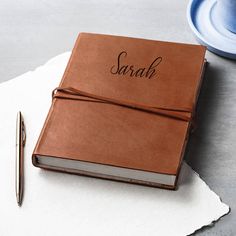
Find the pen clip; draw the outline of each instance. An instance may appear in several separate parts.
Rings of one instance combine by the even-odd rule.
[[[26,132],[24,122],[22,119],[22,142],[23,146],[25,146],[26,140]]]

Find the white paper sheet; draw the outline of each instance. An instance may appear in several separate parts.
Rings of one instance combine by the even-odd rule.
[[[38,136],[51,103],[51,91],[58,86],[68,60],[70,53],[65,53],[54,58],[44,65],[32,71],[0,85],[0,107],[1,111],[0,122],[0,184],[1,188],[0,199],[0,235],[44,235],[63,235],[100,235],[104,236],[119,235],[166,235],[170,236],[187,235],[219,218],[229,212],[229,207],[220,201],[219,197],[212,191],[208,187],[192,169],[184,162],[180,177],[178,191],[171,191],[103,180],[42,170],[34,167],[31,162],[31,155]],[[22,111],[25,119],[27,135],[27,142],[25,152],[25,193],[22,208],[17,206],[15,194],[15,132],[16,114],[18,110]]]

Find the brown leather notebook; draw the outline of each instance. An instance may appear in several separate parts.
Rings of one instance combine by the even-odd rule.
[[[33,164],[38,167],[72,173],[153,186],[175,189],[179,172],[200,87],[204,64],[205,47],[201,46],[124,37],[86,33],[80,33],[73,50],[59,87],[53,91],[53,98],[51,107],[32,156]]]

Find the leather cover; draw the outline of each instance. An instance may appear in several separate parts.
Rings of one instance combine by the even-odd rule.
[[[202,46],[114,36],[85,33],[80,33],[59,87],[70,87],[95,95],[150,107],[164,109],[173,114],[189,117],[187,121],[122,106],[115,105],[104,102],[93,102],[89,99],[79,100],[54,98],[46,120],[32,156],[34,165],[39,166],[36,156],[48,156],[96,163],[178,176],[180,167],[199,90],[204,63],[205,47]]]

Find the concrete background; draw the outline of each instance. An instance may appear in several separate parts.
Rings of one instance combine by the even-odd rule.
[[[0,5],[0,83],[9,80],[23,73],[34,69],[56,55],[72,49],[78,32],[94,32],[120,35],[179,42],[196,43],[186,19],[187,0],[165,0],[161,1],[147,0],[131,0],[127,1],[105,0],[96,1],[89,0],[85,1],[79,0],[21,0],[1,0]],[[236,62],[219,57],[207,51],[206,59],[211,63],[207,69],[199,100],[197,119],[198,128],[191,136],[185,157],[187,161],[216,193],[220,195],[225,203],[229,204],[231,208],[231,213],[222,219],[213,227],[207,227],[198,231],[195,235],[224,235],[231,236],[236,235],[236,200],[236,107]]]

